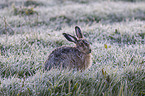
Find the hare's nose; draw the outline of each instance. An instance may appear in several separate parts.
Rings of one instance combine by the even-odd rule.
[[[91,53],[91,49],[89,49],[89,53]]]

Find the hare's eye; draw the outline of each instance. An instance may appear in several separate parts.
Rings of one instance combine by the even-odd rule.
[[[80,45],[83,46],[84,45],[81,41]]]

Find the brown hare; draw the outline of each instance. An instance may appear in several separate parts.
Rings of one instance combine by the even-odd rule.
[[[71,69],[84,70],[90,67],[91,65],[91,48],[89,43],[85,38],[84,40],[83,35],[79,27],[77,26],[76,25],[75,30],[77,38],[69,34],[65,33],[63,33],[64,37],[69,41],[74,43],[77,45],[74,47],[69,47],[65,46],[57,48],[53,51],[51,53],[48,57],[48,58],[45,62],[45,70],[50,70],[52,68],[67,68]]]

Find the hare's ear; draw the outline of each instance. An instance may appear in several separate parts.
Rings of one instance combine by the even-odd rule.
[[[66,33],[63,33],[64,36],[68,41],[76,43],[77,42],[77,38]]]
[[[81,30],[77,25],[75,28],[75,31],[78,38],[83,38],[83,36]]]

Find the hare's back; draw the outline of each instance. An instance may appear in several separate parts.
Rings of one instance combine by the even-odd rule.
[[[52,52],[50,55],[54,55],[56,57],[60,57],[64,55],[67,55],[65,56],[70,55],[72,54],[73,55],[82,53],[76,48],[74,47],[61,47],[59,48],[58,48],[53,51]]]
[[[76,65],[80,60],[78,60],[78,57],[81,57],[81,52],[79,52],[79,50],[74,47],[61,47],[59,48],[58,48],[53,51],[52,52],[49,56],[46,62],[45,63],[45,69],[51,69],[53,67],[66,67],[64,68],[69,67],[75,67]]]

